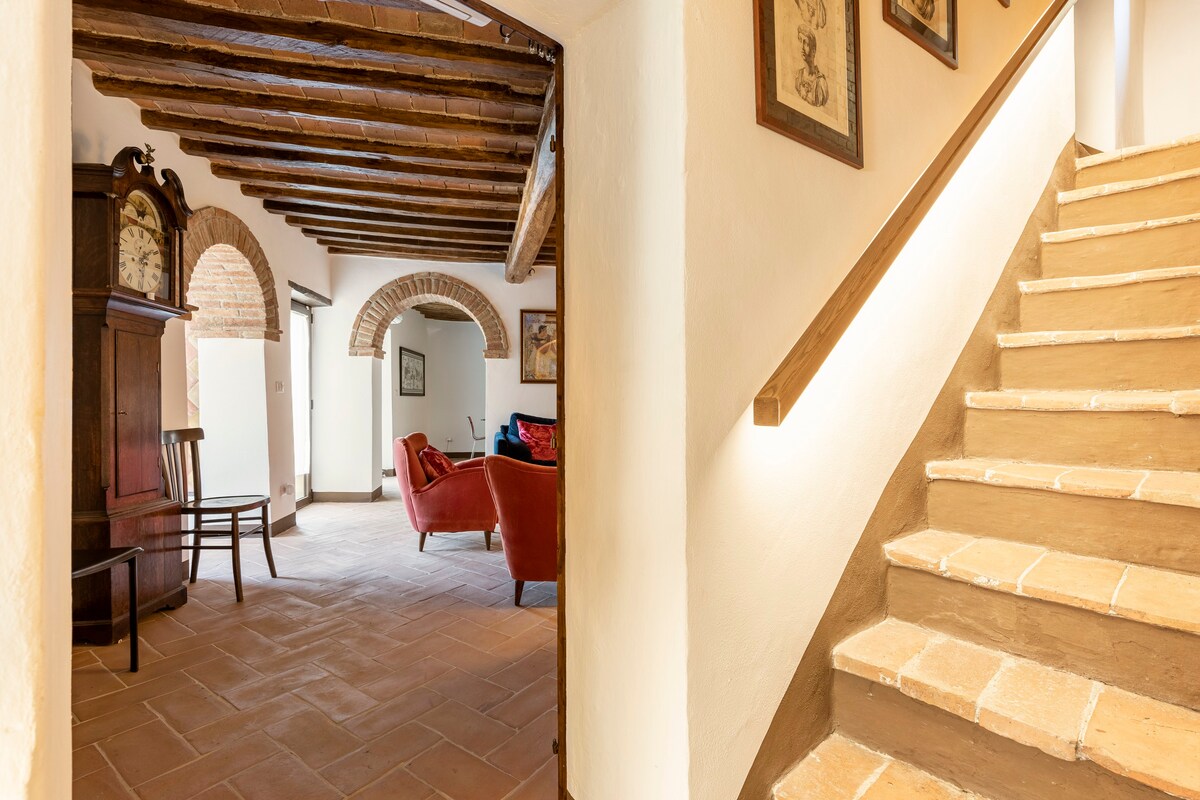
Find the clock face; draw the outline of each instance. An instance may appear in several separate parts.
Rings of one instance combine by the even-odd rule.
[[[162,216],[154,202],[145,193],[135,190],[128,195],[120,216],[118,280],[121,286],[131,289],[139,293],[150,294],[169,298],[169,273],[165,260],[167,249],[167,235]]]

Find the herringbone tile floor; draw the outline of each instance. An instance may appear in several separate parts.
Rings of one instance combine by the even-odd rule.
[[[235,604],[227,553],[205,552],[186,606],[145,619],[142,628],[142,668],[137,674],[127,672],[127,645],[74,649],[73,684],[75,800],[334,800],[348,797],[357,800],[551,800],[557,795],[557,772],[551,748],[556,731],[556,597],[554,584],[529,584],[523,609],[516,609],[498,535],[487,553],[480,534],[435,535],[421,554],[393,482],[385,482],[385,498],[373,504],[315,504],[299,512],[299,527],[272,539],[280,578],[270,579],[258,539],[243,539],[244,604]]]

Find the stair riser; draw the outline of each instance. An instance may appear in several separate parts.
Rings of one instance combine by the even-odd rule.
[[[1194,680],[1194,664],[1200,663],[1200,636],[1090,611],[977,586],[917,570],[891,566],[888,577],[888,615],[983,645],[1178,705],[1200,709],[1200,682]]]
[[[1023,295],[1021,299],[1021,326],[1023,331],[1056,330],[1095,330],[1196,325],[1200,322],[1200,277],[1189,277],[1091,289]]]
[[[1041,256],[1042,278],[1054,278],[1123,273],[1152,268],[1189,266],[1195,263],[1200,253],[1200,222],[1191,222],[1141,230],[1113,235],[1089,237],[1063,242],[1043,242]]]
[[[1022,542],[1077,554],[1200,574],[1200,547],[1196,546],[1200,522],[1200,509],[1139,501],[1102,498],[950,480],[936,480],[929,484],[929,524],[932,528]]]
[[[1184,146],[1143,154],[1122,160],[1085,168],[1077,172],[1076,187],[1082,188],[1122,181],[1144,179],[1192,169],[1200,168],[1200,141]]]
[[[1200,470],[1200,416],[1177,416],[1168,413],[1148,412],[1048,411],[966,409],[965,456],[970,457],[1020,460],[1046,463],[1144,469]]]
[[[838,671],[834,679],[835,727],[839,732],[873,749],[890,754],[963,787],[998,800],[1161,800],[1169,796],[1115,775],[1089,761],[1066,762],[993,733],[962,718],[910,698],[895,689]]]
[[[1180,390],[1194,388],[1200,371],[1200,337],[1164,340],[1130,341],[1035,346],[1001,349],[1001,387],[1008,389]]]
[[[1118,192],[1063,204],[1059,208],[1058,228],[1065,229],[1157,219],[1188,214],[1200,210],[1200,176],[1172,181],[1140,189]]]

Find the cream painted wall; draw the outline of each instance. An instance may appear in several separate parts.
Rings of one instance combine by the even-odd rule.
[[[688,125],[686,313],[687,317],[688,671],[691,798],[714,800],[736,797],[776,708],[882,489],[922,422],[980,314],[1060,152],[1074,131],[1073,26],[1068,19],[1014,94],[781,428],[764,430],[751,425],[752,398],[849,269],[893,207],[977,100],[1049,3],[961,3],[961,68],[951,72],[864,7],[863,21],[866,169],[857,171],[755,125],[751,19],[739,0],[709,0],[686,15]],[[752,679],[747,672],[747,654],[753,654]]]
[[[205,440],[200,444],[203,488],[205,496],[228,496],[242,494],[266,494],[270,486],[267,407],[265,395],[246,391],[246,387],[261,385],[265,382],[264,340],[222,339],[200,339],[197,344],[200,374],[199,391],[200,425],[205,431]]]
[[[1075,56],[1077,137],[1080,142],[1102,151],[1116,150],[1118,141],[1116,104],[1117,94],[1116,82],[1117,78],[1114,27],[1115,19],[1114,0],[1079,0],[1075,7],[1076,52]]]
[[[4,310],[0,317],[0,465],[0,630],[4,631],[0,655],[0,797],[57,800],[70,797],[70,565],[71,355],[70,143],[67,122],[70,112],[70,4],[0,2],[5,22],[0,28],[0,104],[9,113],[0,130],[0,147],[8,156],[0,167],[0,233],[5,243],[7,284]]]
[[[264,211],[260,200],[243,196],[237,183],[213,176],[207,159],[182,154],[175,134],[147,129],[141,125],[138,107],[131,101],[103,96],[92,87],[89,70],[81,61],[74,61],[72,88],[73,160],[108,163],[123,146],[148,142],[156,149],[157,167],[174,169],[180,176],[189,205],[195,210],[208,205],[224,208],[244,221],[260,242],[273,274],[280,306],[281,341],[265,343],[266,370],[263,390],[267,404],[272,506],[275,520],[291,514],[295,509],[295,494],[283,494],[283,485],[295,483],[289,346],[289,279],[329,296],[328,256],[325,251],[277,216]],[[176,320],[169,323],[163,342],[163,425],[186,426],[186,385],[183,322]],[[284,393],[275,392],[276,381],[284,383]]]
[[[1147,143],[1160,143],[1200,133],[1200,46],[1200,4],[1193,0],[1150,0],[1144,3],[1143,91],[1145,139]]]
[[[490,433],[517,408],[538,415],[555,415],[555,386],[520,384],[517,351],[519,312],[521,308],[554,308],[555,270],[539,268],[534,275],[518,286],[504,281],[502,264],[458,264],[348,256],[332,257],[332,307],[317,309],[314,330],[314,489],[319,492],[368,492],[381,485],[384,413],[391,414],[392,404],[384,403],[379,392],[367,393],[367,381],[392,382],[393,364],[385,375],[380,359],[347,356],[352,325],[363,304],[385,284],[401,276],[426,271],[442,272],[474,285],[496,308],[506,327],[510,344],[509,359],[485,359],[486,391],[484,410]],[[370,472],[363,468],[373,458],[381,468]],[[389,418],[389,424],[395,427],[399,422]],[[433,442],[440,448],[445,442]]]

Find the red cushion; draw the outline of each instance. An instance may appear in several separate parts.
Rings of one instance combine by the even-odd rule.
[[[419,452],[419,460],[428,480],[432,481],[442,476],[458,470],[456,466],[443,452],[432,446],[427,446]]]
[[[556,448],[554,444],[557,426],[533,423],[518,419],[517,423],[519,439],[529,447],[533,459],[540,461],[556,461],[557,455]]]

